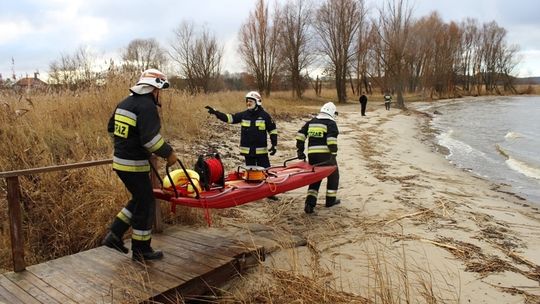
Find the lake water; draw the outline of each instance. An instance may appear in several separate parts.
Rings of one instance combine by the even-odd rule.
[[[514,193],[526,198],[535,203],[540,204],[540,97],[515,97],[485,98],[480,97],[472,100],[455,100],[439,102],[429,105],[421,106],[417,109],[432,114],[436,111],[441,113],[434,115],[432,126],[440,132],[437,138],[438,144],[448,148],[449,152],[447,159],[458,167],[468,169],[474,173],[495,182],[511,185]]]

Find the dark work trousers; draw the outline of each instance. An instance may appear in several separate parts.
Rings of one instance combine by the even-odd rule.
[[[120,238],[121,238],[131,225],[133,229],[144,231],[151,231],[155,214],[155,205],[156,205],[151,182],[150,177],[148,172],[133,172],[115,171],[133,197],[122,210],[118,213],[111,226],[111,231]],[[132,251],[151,251],[151,236],[150,239],[144,241],[132,239]]]
[[[335,158],[331,160],[331,154],[327,153],[314,153],[308,155],[309,163],[312,165],[321,163],[329,160],[329,165],[336,165],[336,170],[330,175],[327,178],[326,204],[331,204],[335,202],[338,188],[339,184],[339,169],[336,162]],[[317,182],[309,185],[308,190],[308,194],[305,203],[311,206],[315,207],[317,202],[318,194],[319,189],[322,181]]]
[[[390,110],[390,108],[391,102],[385,102],[385,106],[386,110]]]
[[[367,105],[367,100],[364,101],[364,100],[360,102],[361,106],[361,115],[364,116],[365,116],[365,113]]]
[[[253,156],[245,155],[245,162],[246,166],[258,166],[266,168],[270,167],[270,163],[268,154],[259,154],[261,155]]]

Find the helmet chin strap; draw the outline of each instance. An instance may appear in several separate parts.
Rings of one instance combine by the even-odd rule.
[[[160,94],[159,95],[160,90],[158,89],[153,89],[155,90],[151,93],[153,94],[156,106],[160,107],[162,106],[160,102],[159,96]]]

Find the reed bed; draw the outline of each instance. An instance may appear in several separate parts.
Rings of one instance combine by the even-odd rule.
[[[125,97],[133,79],[112,79],[108,85],[75,92],[49,92],[17,94],[13,92],[0,91],[0,142],[0,172],[110,158],[112,154],[112,143],[107,131],[107,123],[117,103]],[[20,178],[26,257],[27,264],[35,264],[98,246],[115,214],[124,206],[129,196],[123,185],[108,165],[33,175]],[[250,286],[250,289],[223,290],[207,302],[231,303],[403,303],[403,290],[407,290],[409,281],[401,279],[399,288],[395,288],[386,267],[387,262],[381,254],[372,254],[373,258],[370,262],[376,284],[365,296],[346,293],[328,283],[325,270],[314,268],[310,275],[298,272],[269,268],[261,264],[264,275],[241,277],[239,286]],[[186,165],[191,166],[199,154],[214,149],[229,157],[231,162],[241,162],[234,149],[238,142],[238,130],[235,125],[230,128],[207,114],[204,106],[209,105],[225,112],[233,113],[245,109],[244,92],[224,92],[213,94],[192,96],[175,90],[162,91],[161,101],[162,134],[175,148]],[[291,100],[290,92],[277,92],[264,100],[264,108],[277,120],[286,120],[313,112],[325,101],[334,99],[332,90],[323,90],[322,97],[317,97],[308,92],[302,101]],[[11,250],[8,223],[5,180],[0,180],[0,250],[0,272],[11,270]],[[171,214],[164,208],[163,213],[167,222],[173,224],[206,225],[203,211],[193,208],[178,208],[176,216]],[[421,280],[425,303],[438,303],[430,278]],[[222,224],[222,217],[233,216],[234,210],[212,211],[215,226]],[[406,267],[402,266],[401,273],[407,274]],[[396,289],[400,294],[392,294]],[[177,302],[182,303],[180,295]]]

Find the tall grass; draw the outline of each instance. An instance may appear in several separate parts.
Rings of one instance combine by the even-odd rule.
[[[0,92],[0,142],[0,171],[6,171],[65,164],[84,161],[110,158],[112,154],[112,142],[106,130],[107,123],[117,103],[127,96],[131,81],[124,79],[110,80],[109,85],[76,92],[40,93],[28,93],[21,95],[10,92]],[[25,242],[25,257],[28,264],[38,263],[98,246],[113,217],[125,203],[129,196],[124,187],[108,165],[96,167],[31,175],[20,178]],[[217,94],[192,96],[173,90],[164,90],[161,97],[162,134],[173,146],[189,167],[197,155],[213,148],[230,157],[230,162],[242,163],[237,154],[238,126],[227,126],[207,114],[204,105],[210,105],[224,112],[233,113],[245,109],[244,92],[224,92]],[[323,275],[317,275],[317,268],[309,275],[295,271],[286,271],[266,268],[262,281],[246,279],[253,288],[250,292],[238,293],[222,292],[222,303],[365,303],[367,298],[335,290],[335,286],[329,286]],[[332,90],[324,90],[322,97],[315,97],[309,92],[303,102],[291,100],[290,92],[277,92],[263,102],[266,110],[277,120],[286,120],[294,116],[315,112],[326,100],[335,100]],[[371,293],[367,292],[368,298],[381,303],[395,303],[402,299],[391,295],[393,285],[388,282],[384,258],[375,258],[372,263],[377,284]],[[0,272],[11,269],[11,252],[6,199],[3,195],[0,199]],[[165,212],[167,222],[204,225],[204,215],[201,210],[193,208],[180,208],[175,217]],[[6,193],[5,180],[0,180],[0,192]],[[425,281],[426,295],[430,295],[429,281]],[[213,221],[219,225],[220,219],[218,215]]]
[[[118,102],[128,95],[132,80],[121,78],[109,80],[108,85],[74,92],[26,92],[19,94],[9,91],[0,91],[0,142],[0,172],[72,163],[91,160],[112,158],[112,142],[107,132],[107,123]],[[29,265],[97,246],[113,217],[128,199],[128,194],[109,166],[81,169],[39,174],[20,178],[24,214],[25,256]],[[193,96],[174,90],[163,90],[161,94],[162,133],[178,152],[187,165],[191,165],[199,154],[215,149],[229,156],[231,162],[241,162],[236,152],[239,134],[237,126],[229,126],[208,115],[204,106],[211,105],[224,112],[233,113],[245,109],[244,92],[224,92],[216,94]],[[2,196],[0,205],[0,269],[10,269],[11,254],[6,199]],[[304,110],[291,108],[290,93],[277,93],[264,101],[264,107],[277,119],[282,119]],[[166,216],[167,220],[175,223],[182,222],[193,224],[204,223],[204,218],[200,211],[183,207],[176,217]],[[5,180],[0,180],[1,193],[6,193]],[[307,103],[317,104],[317,98],[309,98]]]

